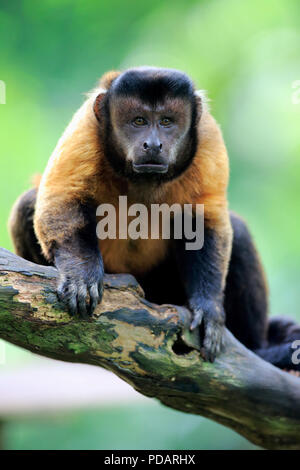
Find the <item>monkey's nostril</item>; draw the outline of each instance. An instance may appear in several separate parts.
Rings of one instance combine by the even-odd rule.
[[[149,143],[149,145],[146,141],[143,145],[143,150],[148,154],[155,155],[159,154],[162,150],[162,144],[157,142],[158,143]]]

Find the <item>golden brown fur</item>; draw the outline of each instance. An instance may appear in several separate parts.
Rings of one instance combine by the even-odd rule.
[[[96,88],[77,112],[58,143],[49,161],[39,187],[34,225],[45,256],[49,258],[48,248],[53,240],[59,241],[67,238],[84,223],[80,215],[74,212],[67,225],[65,216],[61,228],[59,221],[61,217],[75,201],[93,201],[96,206],[102,203],[111,203],[118,209],[118,195],[128,195],[128,205],[136,202],[155,203],[204,204],[206,224],[216,229],[228,237],[231,231],[227,206],[228,160],[226,150],[220,130],[208,109],[204,108],[198,127],[198,138],[200,143],[193,161],[186,171],[177,179],[166,183],[156,191],[142,196],[136,192],[131,183],[117,176],[105,158],[101,142],[98,137],[98,123],[93,110],[94,101],[104,87],[108,87],[119,72],[108,72],[100,81],[100,88]],[[112,272],[130,272],[137,274],[152,267],[164,258],[168,245],[167,240],[109,240],[99,241],[106,271]],[[224,253],[224,263],[228,263],[230,253]]]

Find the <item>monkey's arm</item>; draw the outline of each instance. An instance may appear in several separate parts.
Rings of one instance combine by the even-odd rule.
[[[220,351],[222,344],[225,320],[225,313],[223,307],[223,293],[231,249],[232,233],[227,221],[214,229],[206,225],[204,231],[204,243],[202,248],[197,250],[190,250],[186,249],[186,239],[181,240],[177,240],[175,246],[179,269],[186,293],[188,305],[194,316],[191,325],[191,329],[195,329],[199,325],[202,338],[202,353],[205,359],[213,361]]]
[[[179,267],[186,293],[188,304],[194,316],[192,323],[193,328],[200,325],[200,332],[202,336],[203,354],[208,360],[213,360],[220,350],[222,345],[225,317],[223,306],[223,292],[230,258],[232,242],[232,229],[229,215],[227,199],[227,190],[229,174],[228,156],[221,132],[215,120],[206,108],[201,117],[198,128],[198,146],[194,161],[186,178],[183,182],[185,198],[184,202],[204,205],[204,244],[201,250],[185,250],[186,240],[179,241],[176,248]]]
[[[97,241],[95,208],[91,205],[72,202],[74,203],[61,207],[61,211],[56,210],[56,216],[50,215],[49,211],[42,212],[35,220],[35,225],[39,235],[39,239],[43,241],[43,250],[47,257],[57,268],[59,273],[57,293],[60,299],[66,306],[72,315],[78,312],[82,317],[92,313],[102,297],[103,285],[103,264]],[[90,300],[88,306],[86,300],[88,295]]]
[[[77,112],[61,138],[49,161],[38,191],[34,221],[35,231],[45,257],[57,267],[59,272],[58,294],[73,315],[76,311],[83,315],[94,310],[102,294],[103,262],[99,251],[96,234],[96,205],[97,165],[100,159],[101,151],[97,138],[97,123],[92,108],[93,98],[89,98]],[[90,299],[89,309],[86,304],[86,297],[89,293]]]

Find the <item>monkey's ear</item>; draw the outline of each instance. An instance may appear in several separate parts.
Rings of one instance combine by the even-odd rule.
[[[95,115],[98,121],[100,121],[102,116],[103,116],[103,98],[104,98],[106,94],[106,90],[105,89],[101,89],[94,102],[93,108],[94,112]]]

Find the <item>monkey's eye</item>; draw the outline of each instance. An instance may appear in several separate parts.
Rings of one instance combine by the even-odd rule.
[[[171,123],[172,122],[170,118],[165,117],[161,119],[160,124],[163,126],[169,126]]]
[[[133,121],[133,123],[137,126],[143,126],[147,124],[146,120],[142,117],[136,117]]]

